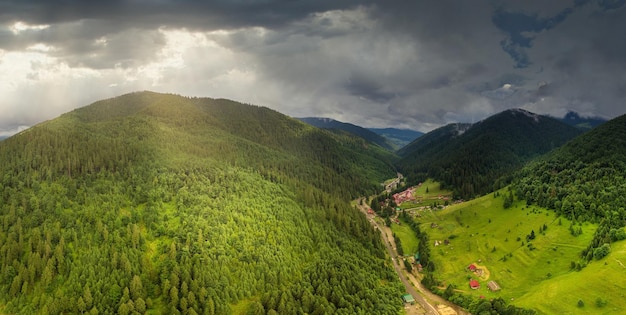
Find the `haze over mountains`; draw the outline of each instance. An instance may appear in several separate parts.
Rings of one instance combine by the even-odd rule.
[[[421,132],[408,129],[386,128],[365,128],[352,124],[342,122],[327,118],[309,117],[305,118],[296,118],[311,125],[319,128],[339,131],[340,130],[356,135],[376,144],[377,144],[386,149],[395,151],[402,147],[424,134]]]
[[[561,118],[556,118],[563,122],[581,129],[584,130],[589,130],[594,128],[606,122],[607,120],[600,117],[582,117],[577,113],[573,111],[568,111],[566,115]]]

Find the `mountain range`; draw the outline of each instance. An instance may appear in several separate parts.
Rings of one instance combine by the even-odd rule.
[[[626,116],[621,116],[584,132],[574,114],[566,118],[571,124],[519,109],[506,110],[474,124],[450,124],[420,136],[400,149],[390,138],[406,141],[417,134],[408,131],[376,130],[389,138],[357,126],[319,118],[296,120],[270,109],[223,99],[197,98],[149,92],[137,92],[93,103],[28,129],[0,142],[0,307],[2,313],[31,314],[93,313],[242,314],[398,314],[403,309],[400,297],[404,291],[387,257],[379,233],[349,202],[357,198],[380,194],[384,180],[395,177],[398,170],[407,178],[402,189],[430,178],[454,192],[455,198],[470,199],[496,191],[493,201],[502,199],[497,193],[507,191],[507,199],[527,202],[524,211],[543,206],[571,223],[572,236],[582,229],[596,229],[577,261],[572,260],[573,269],[608,256],[612,245],[625,238],[626,154]],[[419,217],[410,227],[418,231],[420,246],[428,246],[428,225],[419,227]],[[433,283],[437,271],[427,270],[424,278]],[[532,250],[524,248],[522,260],[533,259]],[[480,310],[482,301],[469,303],[473,311]],[[534,313],[511,307],[511,312]],[[506,222],[505,210],[498,222]]]
[[[337,133],[341,133],[344,132],[358,136],[370,142],[378,145],[388,150],[393,151],[395,148],[393,144],[386,138],[370,130],[353,124],[341,122],[339,121],[327,118],[308,117],[306,118],[296,118],[299,120],[313,126],[323,129],[330,130]]]
[[[430,177],[439,180],[444,186],[454,190],[457,197],[467,199],[490,192],[507,183],[507,174],[511,174],[532,159],[562,145],[582,132],[577,129],[550,117],[534,114],[521,109],[512,109],[501,112],[473,125],[463,124],[452,124],[438,129],[419,138],[397,152],[401,158],[397,165],[400,171],[416,183]]]
[[[361,137],[366,140],[382,147],[390,151],[394,151],[404,146],[424,134],[417,131],[407,129],[387,128],[364,128],[353,124],[342,122],[329,118],[308,117],[306,118],[296,118],[306,123],[319,128],[330,130],[337,132],[346,132]]]
[[[397,149],[401,148],[405,146],[414,140],[422,136],[424,133],[417,131],[409,129],[387,128],[367,128],[370,130],[386,138],[394,144],[395,144]]]

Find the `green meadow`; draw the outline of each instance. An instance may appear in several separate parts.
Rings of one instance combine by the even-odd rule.
[[[453,192],[441,189],[439,183],[434,181],[430,179],[426,179],[420,186],[416,188],[414,192],[414,196],[418,197],[417,200],[413,201],[406,202],[399,205],[402,209],[409,209],[416,208],[424,206],[430,206],[435,202],[439,205],[443,205],[445,201],[444,199],[439,199],[439,197],[444,197],[451,198]]]
[[[405,224],[401,224],[399,225],[395,223],[391,225],[391,229],[394,234],[397,235],[400,240],[403,249],[406,256],[413,255],[417,251],[418,247],[418,240],[414,232],[409,225]]]
[[[611,253],[602,260],[592,262],[579,272],[568,272],[553,278],[548,281],[543,281],[535,285],[524,295],[515,301],[516,305],[527,308],[535,308],[539,313],[552,314],[623,314],[626,307],[626,241],[621,241],[611,244]],[[578,305],[581,300],[583,306]]]
[[[506,210],[503,205],[505,198],[509,193],[504,189],[471,201],[447,207],[443,210],[422,210],[419,219],[421,229],[429,234],[432,259],[436,265],[435,277],[442,282],[442,289],[452,283],[458,291],[477,297],[492,298],[500,297],[519,307],[530,308],[546,314],[576,314],[580,313],[617,314],[626,307],[626,242],[613,243],[610,255],[601,260],[591,262],[586,267],[578,255],[591,241],[596,225],[588,223],[578,224],[557,216],[554,212],[535,206],[527,206],[524,201],[516,201]],[[395,225],[391,227],[401,240],[406,254],[410,255],[417,246],[417,240],[407,225]],[[497,282],[502,290],[492,293],[486,285],[492,280]],[[482,277],[468,270],[469,264],[475,264],[484,271]],[[477,279],[481,286],[475,291],[469,287],[469,279]],[[430,182],[428,191],[438,189],[436,183]],[[581,234],[574,236],[570,231],[570,226]],[[435,241],[442,242],[435,247]],[[578,300],[584,301],[580,307]],[[448,245],[443,244],[445,240],[449,241]],[[578,265],[583,269],[577,271]],[[425,185],[419,188],[425,190]]]

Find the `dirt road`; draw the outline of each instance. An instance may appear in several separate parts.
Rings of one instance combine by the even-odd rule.
[[[360,204],[364,198],[360,198],[357,202],[358,207],[366,216],[372,225],[381,232],[382,240],[389,254],[392,258],[393,266],[401,281],[405,287],[406,292],[412,295],[422,308],[421,312],[410,308],[406,308],[408,315],[417,314],[438,314],[452,315],[456,314],[463,315],[468,315],[469,313],[460,307],[427,290],[414,275],[404,271],[402,263],[397,257],[393,236],[391,229],[381,224],[375,220],[376,216],[368,214],[368,206]]]
[[[406,292],[413,296],[416,302],[420,304],[424,312],[412,312],[407,308],[407,314],[423,314],[440,315],[436,308],[425,300],[417,291],[404,274],[400,265],[400,261],[396,257],[395,251],[390,242],[388,237],[385,237],[386,233],[384,228],[380,226],[372,216],[367,214],[367,206],[361,205],[360,199],[358,204],[361,211],[367,216],[370,223],[383,233],[383,242],[389,254],[392,258],[393,266],[400,280],[405,287]]]

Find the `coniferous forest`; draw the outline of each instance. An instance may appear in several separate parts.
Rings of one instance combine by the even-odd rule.
[[[402,173],[409,177],[411,182],[416,184],[430,177],[440,181],[445,188],[453,190],[457,198],[470,199],[486,194],[505,186],[510,182],[513,173],[518,170],[526,163],[560,146],[580,134],[580,130],[549,117],[537,115],[520,109],[513,109],[499,113],[473,125],[461,124],[451,124],[419,138],[398,152],[402,158],[397,164]]]
[[[348,204],[353,197],[375,193],[383,179],[395,176],[390,153],[359,138],[322,131],[268,109],[224,100],[190,98],[146,92],[140,92],[94,103],[32,128],[0,143],[0,313],[38,314],[228,314],[233,312],[255,314],[398,314],[402,287],[386,260],[379,233],[371,228],[365,217]]]
[[[584,262],[609,256],[612,243],[626,238],[625,226],[626,116],[619,117],[571,140],[579,131],[549,119],[519,110],[503,112],[474,126],[453,125],[434,131],[398,152],[402,159],[382,147],[350,133],[318,129],[269,109],[221,99],[193,98],[149,92],[139,92],[93,103],[31,128],[0,143],[0,313],[39,314],[398,314],[403,306],[399,297],[404,291],[386,255],[379,231],[374,230],[364,215],[350,205],[351,200],[380,193],[382,181],[397,176],[394,165],[406,171],[409,183],[431,176],[442,180],[442,187],[453,189],[457,197],[471,197],[512,182],[506,202],[521,200],[554,210],[572,222],[571,234],[579,233],[581,221],[599,224],[589,245],[579,253]],[[426,275],[422,282],[435,291],[441,290],[430,273],[435,266],[428,263],[428,236],[414,224]],[[375,211],[381,201],[375,198],[370,202]]]

